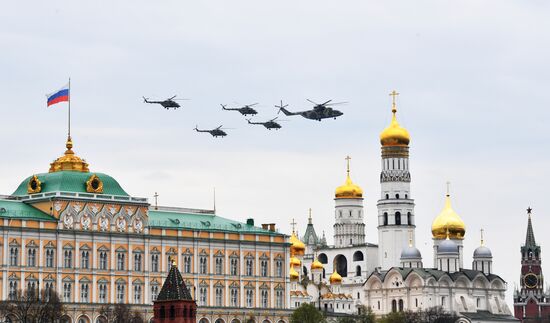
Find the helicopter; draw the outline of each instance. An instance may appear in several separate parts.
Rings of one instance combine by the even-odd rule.
[[[278,130],[279,129],[282,127],[278,122],[275,122],[275,121],[278,117],[275,118],[265,122],[252,122],[251,119],[247,119],[247,120],[249,124],[258,125],[262,125],[267,129],[269,130],[274,129]]]
[[[220,128],[222,128],[222,124],[218,127],[210,130],[202,130],[198,129],[198,124],[193,130],[197,131],[198,132],[205,132],[210,133],[213,137],[217,138],[218,137],[222,137],[227,136],[227,133]]]
[[[241,114],[245,116],[250,115],[256,115],[257,113],[257,111],[251,107],[256,105],[259,103],[256,103],[252,104],[246,105],[240,108],[225,108],[228,106],[226,105],[221,104],[223,110],[233,111],[237,111],[241,113]]]
[[[323,119],[332,118],[336,119],[338,117],[343,115],[343,112],[332,108],[333,105],[343,104],[347,102],[331,103],[332,99],[320,104],[308,99],[306,100],[315,105],[314,106],[313,109],[305,111],[295,112],[288,111],[286,108],[288,104],[284,106],[282,100],[280,105],[274,105],[279,109],[278,113],[283,112],[287,116],[300,115],[305,118],[308,119],[321,121]]]
[[[147,98],[143,97],[144,101],[144,103],[154,104],[158,104],[162,105],[165,109],[170,110],[168,109],[173,108],[174,110],[181,107],[179,103],[176,102],[176,100],[185,100],[183,99],[175,99],[176,95],[174,95],[174,96],[165,100],[161,101],[151,101]]]

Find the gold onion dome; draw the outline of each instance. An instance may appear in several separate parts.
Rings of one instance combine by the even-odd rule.
[[[289,273],[290,280],[293,281],[298,280],[299,276],[298,272],[292,267],[291,266]]]
[[[349,156],[346,158],[347,162],[347,175],[346,180],[344,184],[336,188],[335,193],[335,199],[350,199],[363,198],[363,191],[361,187],[353,183],[350,177],[350,171],[349,162],[350,158]]]
[[[290,260],[290,264],[291,268],[296,267],[300,267],[301,265],[301,261],[295,257],[291,257]]]
[[[441,212],[434,220],[432,224],[432,232],[433,238],[438,239],[444,239],[448,237],[451,239],[463,239],[465,234],[465,223],[460,217],[452,208],[449,193],[446,196],[444,209]]]
[[[65,151],[64,155],[58,158],[50,164],[49,172],[68,171],[89,172],[88,165],[84,160],[77,156],[75,154],[72,149],[73,143],[70,135],[67,140],[66,145],[67,150]]]
[[[392,120],[389,126],[382,131],[380,135],[380,141],[382,146],[408,146],[410,141],[410,137],[409,133],[405,128],[401,127],[396,118],[396,112],[397,112],[395,100],[395,96],[400,94],[394,91],[390,94],[394,99],[392,105]]]
[[[321,269],[322,270],[324,268],[322,263],[316,258],[314,262],[311,265],[311,270]]]
[[[302,242],[297,238],[295,233],[293,232],[290,238],[290,244],[291,242],[290,250],[292,254],[297,255],[303,255],[305,251],[305,244]]]
[[[342,278],[340,274],[335,270],[332,274],[329,279],[330,283],[330,284],[334,285],[335,284],[341,284],[342,280]]]

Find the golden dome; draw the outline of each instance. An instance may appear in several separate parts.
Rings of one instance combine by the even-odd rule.
[[[445,206],[441,212],[434,220],[432,224],[432,232],[433,238],[438,239],[444,239],[448,237],[451,239],[463,239],[465,234],[465,224],[458,214],[453,210],[451,206],[450,195],[448,194],[446,195]]]
[[[342,278],[340,274],[335,270],[332,274],[329,279],[331,285],[337,284],[341,284],[342,280]]]
[[[400,126],[396,118],[396,113],[397,111],[395,101],[395,96],[399,94],[394,91],[389,95],[392,95],[394,99],[392,105],[392,114],[393,112],[392,120],[389,126],[382,131],[380,135],[380,141],[382,146],[408,146],[410,140],[410,136],[407,130]]]
[[[344,184],[336,188],[335,193],[335,199],[354,199],[363,197],[363,191],[361,187],[353,183],[350,177],[350,173],[349,160],[352,158],[346,156],[347,164],[347,176],[346,180]]]
[[[311,265],[311,270],[321,269],[322,270],[324,268],[322,263],[316,258],[314,262]]]
[[[291,268],[296,267],[294,266],[299,267],[301,266],[301,261],[295,257],[291,257],[290,260],[290,264]]]
[[[290,244],[291,242],[290,250],[293,255],[297,255],[300,256],[304,254],[305,250],[305,244],[299,240],[296,236],[294,232],[293,232],[290,238]]]
[[[299,273],[292,267],[291,267],[289,272],[289,276],[291,281],[295,281],[298,280],[299,277]]]
[[[74,154],[72,150],[73,144],[70,135],[67,140],[66,145],[67,150],[65,151],[64,155],[58,158],[49,165],[51,165],[49,171],[50,173],[54,172],[63,171],[68,171],[89,172],[88,165],[84,160]]]

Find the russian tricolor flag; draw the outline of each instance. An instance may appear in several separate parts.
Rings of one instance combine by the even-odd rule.
[[[68,82],[66,85],[57,91],[47,95],[47,105],[48,107],[54,104],[61,102],[69,102],[70,96],[70,86]]]

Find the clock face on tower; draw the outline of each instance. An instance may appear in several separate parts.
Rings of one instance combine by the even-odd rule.
[[[537,287],[538,283],[538,278],[535,274],[531,273],[530,273],[524,276],[524,282],[525,286],[529,288],[533,288]]]

